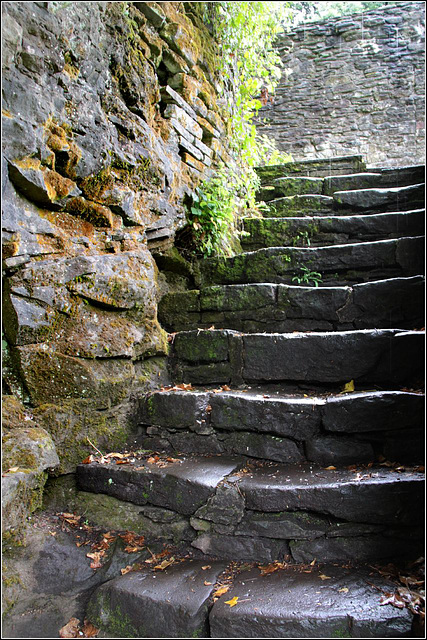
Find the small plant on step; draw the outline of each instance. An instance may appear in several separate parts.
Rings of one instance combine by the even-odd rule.
[[[295,281],[299,284],[305,284],[309,285],[312,284],[317,288],[322,281],[322,276],[319,272],[311,271],[307,266],[302,266],[300,269],[300,274],[293,277],[291,281]]]
[[[255,208],[255,193],[259,185],[259,179],[254,171],[241,171],[235,166],[226,167],[222,164],[218,168],[214,176],[205,181],[197,188],[190,207],[187,212],[187,216],[196,252],[208,257],[213,255],[220,256],[228,256],[233,254],[238,247],[238,239],[242,232],[239,228],[239,220],[244,211]]]

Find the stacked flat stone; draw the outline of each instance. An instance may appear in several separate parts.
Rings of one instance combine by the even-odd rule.
[[[410,632],[413,617],[408,610],[379,605],[380,592],[395,589],[382,576],[370,574],[364,564],[417,558],[423,547],[421,504],[424,477],[416,465],[422,462],[424,396],[417,390],[423,370],[423,208],[422,167],[366,171],[360,156],[262,168],[260,198],[270,193],[265,217],[245,219],[244,253],[228,259],[211,259],[201,262],[200,290],[165,295],[160,306],[160,321],[174,336],[170,367],[174,388],[150,393],[139,400],[139,434],[133,446],[174,455],[160,465],[140,452],[132,465],[85,463],[76,469],[81,496],[106,495],[117,504],[139,505],[141,515],[152,523],[140,532],[176,541],[177,523],[181,523],[179,540],[193,549],[194,558],[168,568],[158,580],[151,570],[135,571],[104,584],[92,595],[88,615],[108,633],[118,612],[129,622],[130,637],[161,637],[166,624],[169,637],[368,637],[400,637]],[[253,564],[241,572],[226,595],[211,604],[215,586],[231,560],[252,563],[280,563],[264,574]],[[322,274],[316,283],[300,280],[306,271]],[[277,205],[294,200],[292,212]],[[398,474],[392,461],[406,465]]]

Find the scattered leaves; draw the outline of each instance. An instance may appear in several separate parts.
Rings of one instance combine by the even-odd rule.
[[[159,564],[154,567],[155,570],[164,570],[175,562],[175,558],[173,557],[169,558],[171,559],[166,559],[164,560]]]
[[[96,551],[92,553],[87,553],[86,556],[91,559],[92,559],[92,563],[91,561],[90,566],[92,569],[97,569],[101,567],[102,567],[102,565],[101,558],[105,555],[105,551],[101,550],[103,551]]]
[[[130,565],[128,565],[124,568],[120,569],[121,574],[124,575],[131,571],[132,570],[132,566]]]
[[[80,620],[75,617],[71,618],[67,624],[62,627],[59,631],[59,637],[64,638],[75,638],[79,636],[79,630]]]
[[[84,624],[82,628],[83,635],[87,638],[96,637],[99,632],[99,629],[94,626],[91,622],[85,619]]]
[[[231,585],[224,585],[220,587],[213,593],[213,598],[216,599],[217,599],[229,591]]]
[[[265,566],[260,566],[259,568],[262,576],[270,574],[276,571],[285,567],[285,563],[275,562]]]
[[[133,532],[128,531],[123,534],[120,534],[120,538],[127,543],[127,545],[124,550],[128,553],[133,553],[141,551],[144,547],[145,540],[143,536],[140,536]]]

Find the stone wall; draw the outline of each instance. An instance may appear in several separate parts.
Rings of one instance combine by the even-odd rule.
[[[10,450],[5,465],[18,471],[10,483],[10,501],[19,494],[19,477],[24,467],[42,482],[45,468],[56,466],[56,472],[69,472],[92,450],[87,438],[100,448],[119,446],[129,434],[133,398],[143,390],[168,382],[165,359],[168,349],[167,335],[157,321],[157,301],[169,283],[157,264],[163,265],[176,286],[188,284],[192,270],[173,252],[174,233],[185,225],[184,201],[220,158],[229,159],[225,145],[226,117],[217,99],[216,44],[199,17],[197,3],[165,2],[4,2],[3,9],[3,227],[5,394],[18,396],[27,406],[16,405],[13,413],[14,443],[19,439],[19,426],[41,428],[53,439],[61,465],[52,453],[46,465],[23,463],[24,444]],[[33,449],[42,437],[34,432]]]
[[[301,25],[281,38],[278,44],[283,63],[283,76],[273,102],[260,111],[260,120],[264,119],[260,132],[274,137],[281,149],[291,153],[295,159],[362,154],[370,165],[393,166],[423,162],[425,149],[424,112],[425,89],[424,82],[424,2],[402,2],[397,5],[360,14],[330,19],[326,21]]]

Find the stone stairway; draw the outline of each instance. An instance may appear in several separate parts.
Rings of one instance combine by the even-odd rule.
[[[151,536],[171,540],[179,527],[182,552],[166,569],[155,571],[146,566],[108,582],[93,592],[87,615],[101,630],[101,637],[293,637],[404,637],[410,635],[412,615],[408,610],[380,604],[380,595],[394,592],[394,587],[371,564],[416,559],[423,550],[423,475],[417,465],[423,462],[424,396],[418,391],[423,371],[423,335],[424,167],[367,170],[359,156],[259,168],[262,184],[259,197],[268,204],[263,217],[244,220],[243,254],[230,258],[202,261],[199,290],[165,295],[159,307],[159,319],[173,337],[170,365],[174,386],[141,397],[138,415],[139,429],[128,464],[90,462],[77,467],[78,486],[82,491],[106,494],[141,508],[141,516],[151,520]]]

